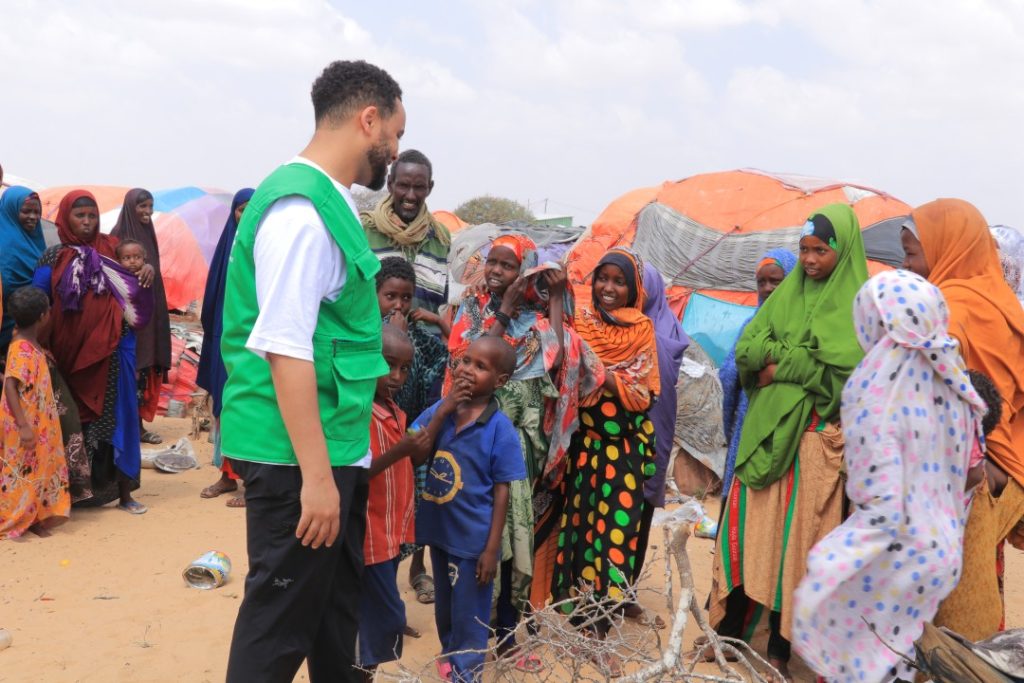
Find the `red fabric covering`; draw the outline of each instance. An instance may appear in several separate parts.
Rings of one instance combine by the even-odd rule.
[[[171,341],[171,367],[168,373],[168,381],[161,386],[157,414],[166,415],[170,401],[175,400],[182,403],[187,407],[192,403],[192,394],[198,391],[196,382],[199,358],[195,352],[186,348],[184,340],[172,334]]]
[[[220,469],[222,473],[226,474],[232,480],[236,481],[240,479],[239,475],[236,474],[230,464],[230,460],[227,458],[223,458],[222,463]]]
[[[140,406],[140,415],[141,419],[147,422],[152,422],[157,413],[161,393],[162,381],[161,374],[156,372],[148,372],[147,381],[143,396],[143,400]]]

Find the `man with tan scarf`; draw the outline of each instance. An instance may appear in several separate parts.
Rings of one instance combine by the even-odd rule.
[[[424,347],[437,346],[447,349],[448,325],[438,316],[440,307],[446,303],[448,292],[448,268],[447,261],[451,240],[448,230],[434,218],[426,205],[426,200],[433,188],[432,165],[425,155],[415,150],[408,150],[401,153],[392,165],[387,184],[389,194],[372,212],[362,212],[361,219],[369,245],[379,259],[398,256],[409,262],[415,273],[414,297],[408,331],[419,359],[433,355],[424,351]],[[409,581],[420,603],[427,604],[434,602],[434,579],[427,573],[423,548],[416,548],[409,566]],[[426,392],[425,405],[402,405],[410,424],[422,410],[440,398],[440,381],[434,381]],[[427,471],[422,466],[416,470],[417,500],[422,490]],[[414,360],[414,368],[408,382],[416,382],[418,361]],[[403,547],[403,556],[411,549]],[[446,354],[442,350],[442,357],[447,363]],[[436,377],[444,377],[443,370]]]
[[[434,332],[438,331],[436,315],[447,298],[448,270],[447,261],[451,240],[448,230],[433,217],[426,204],[426,200],[433,188],[432,165],[425,155],[415,150],[408,150],[401,153],[392,166],[387,185],[390,194],[371,212],[362,212],[361,218],[370,246],[379,259],[395,256],[402,257],[413,266],[416,276],[413,318],[428,324]]]

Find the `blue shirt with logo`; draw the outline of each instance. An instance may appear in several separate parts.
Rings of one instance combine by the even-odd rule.
[[[494,485],[527,478],[527,472],[517,431],[509,418],[499,410],[497,401],[493,399],[477,420],[456,432],[454,414],[446,419],[437,438],[415,522],[417,543],[438,548],[463,559],[476,559],[483,553],[490,530],[494,501]],[[428,424],[439,406],[439,401],[421,414],[413,424],[413,429],[422,429]]]

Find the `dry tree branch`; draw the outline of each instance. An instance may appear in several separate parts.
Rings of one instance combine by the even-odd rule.
[[[672,620],[666,643],[652,623],[639,627],[624,622],[621,604],[599,599],[588,586],[582,586],[576,595],[525,615],[518,628],[519,642],[510,653],[500,657],[495,645],[482,652],[488,660],[484,668],[493,674],[493,680],[503,682],[612,681],[608,662],[615,658],[628,673],[620,678],[621,683],[646,683],[654,681],[707,681],[711,683],[735,683],[748,680],[759,683],[782,680],[781,675],[743,641],[719,637],[710,626],[698,602],[686,545],[690,535],[689,525],[672,521],[665,528],[666,548],[665,563],[666,588]],[[398,661],[396,671],[378,670],[377,679],[405,683],[439,679],[435,666],[444,658],[438,655],[414,671]],[[684,651],[683,636],[691,614],[707,642],[696,651]],[[515,668],[516,661],[526,655],[541,657],[544,667],[540,672],[523,672]],[[718,670],[716,674],[694,671],[709,646],[713,650]],[[677,601],[672,599],[673,560],[679,576],[680,592]],[[602,623],[610,625],[604,639],[590,636]],[[737,659],[733,665],[727,661],[726,654]],[[635,597],[636,587],[628,592]]]

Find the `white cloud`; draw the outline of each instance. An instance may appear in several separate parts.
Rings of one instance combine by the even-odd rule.
[[[740,0],[647,0],[642,3],[626,3],[614,0],[564,0],[558,4],[560,18],[566,21],[576,21],[583,17],[599,18],[610,23],[632,25],[646,31],[685,31],[704,32],[754,23],[775,24],[778,18],[778,10],[770,2],[744,2]]]
[[[753,148],[771,151],[770,158],[796,160],[804,171],[863,177],[913,203],[953,194],[976,202],[991,219],[1023,221],[1007,179],[1021,176],[1024,139],[1018,131],[1024,108],[1024,92],[1018,87],[1020,69],[1024,65],[1023,6],[975,2],[919,2],[882,3],[855,1],[806,4],[785,3],[781,21],[801,29],[807,38],[805,53],[822,65],[799,77],[765,64],[735,70],[725,96],[734,130],[749,129],[743,141]],[[756,140],[748,126],[757,126]]]
[[[233,188],[252,183],[303,145],[311,129],[310,83],[327,61],[362,57],[388,68],[403,85],[409,118],[405,145],[420,148],[434,159],[438,184],[430,204],[443,209],[481,192],[561,202],[587,222],[614,197],[636,187],[695,173],[747,166],[861,179],[913,202],[954,194],[976,201],[991,220],[1024,225],[1016,187],[1024,173],[1024,90],[1018,86],[1024,66],[1024,4],[1002,2],[825,0],[653,0],[641,4],[600,0],[527,0],[394,6],[392,13],[320,0],[249,2],[239,0],[48,2],[18,1],[9,9],[0,28],[0,59],[6,82],[0,93],[0,155],[7,170],[48,183],[110,183],[161,187],[198,183]]]

